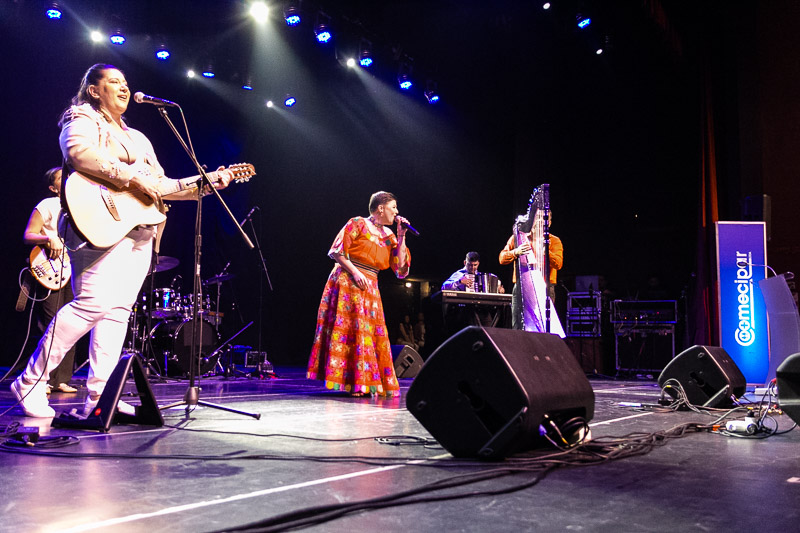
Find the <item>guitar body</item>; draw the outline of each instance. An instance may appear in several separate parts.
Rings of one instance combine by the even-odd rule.
[[[77,228],[88,240],[92,245],[101,248],[109,248],[119,242],[135,227],[141,225],[157,225],[166,220],[163,204],[159,205],[140,190],[134,187],[123,189],[73,171],[63,184],[63,197],[67,211]],[[197,176],[178,180],[166,180],[165,189],[159,192],[164,196],[189,188],[196,188]],[[230,165],[227,170],[231,171],[236,182],[248,181],[255,173],[253,165],[245,163]],[[208,177],[216,175],[212,171]]]
[[[139,225],[156,225],[166,220],[166,215],[160,211],[152,199],[138,189],[132,188],[123,190],[91,179],[77,172],[72,172],[64,184],[64,196],[67,210],[78,230],[96,247],[105,248],[111,247],[120,241],[134,228]]]
[[[71,276],[71,267],[69,257],[64,249],[60,257],[53,259],[49,258],[46,250],[43,247],[37,246],[32,249],[29,259],[30,265],[30,272],[39,283],[46,288],[54,291],[59,290],[68,283]]]

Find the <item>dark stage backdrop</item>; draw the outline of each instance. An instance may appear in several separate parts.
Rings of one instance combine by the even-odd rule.
[[[412,279],[438,285],[462,264],[465,251],[476,250],[483,256],[482,270],[497,273],[510,288],[511,268],[498,266],[497,255],[509,236],[514,217],[524,212],[533,186],[551,183],[555,233],[565,241],[564,291],[571,288],[575,275],[603,274],[618,297],[637,297],[651,276],[660,277],[668,297],[677,298],[692,276],[698,167],[700,78],[691,37],[677,53],[668,31],[655,20],[647,2],[617,7],[616,2],[589,2],[614,44],[598,57],[586,35],[577,33],[570,12],[545,17],[537,3],[513,1],[329,1],[323,7],[344,27],[365,32],[389,64],[396,57],[411,57],[420,80],[435,78],[444,97],[439,106],[428,106],[419,89],[410,95],[397,91],[391,66],[366,75],[341,66],[342,50],[319,50],[306,30],[294,33],[274,19],[270,31],[258,32],[242,15],[242,1],[107,2],[69,1],[72,11],[60,24],[45,20],[35,2],[4,2],[0,8],[3,57],[2,112],[6,202],[0,312],[6,333],[0,358],[7,364],[14,360],[24,340],[28,315],[12,311],[18,291],[16,280],[28,253],[20,238],[31,209],[44,194],[40,175],[60,161],[56,123],[87,67],[96,62],[110,62],[124,71],[132,89],[179,102],[183,106],[199,159],[209,167],[243,161],[254,163],[259,175],[247,184],[233,185],[222,195],[239,220],[255,205],[253,224],[273,288],[269,290],[257,253],[247,249],[215,199],[204,199],[202,277],[207,279],[227,268],[236,277],[222,284],[222,339],[255,321],[234,343],[263,347],[272,363],[304,364],[311,344],[320,292],[333,263],[325,255],[337,231],[351,216],[366,215],[369,194],[382,189],[396,193],[400,210],[423,234],[409,239]],[[178,268],[157,274],[153,285],[191,291],[194,204],[175,201],[170,212],[161,254],[180,259]],[[188,159],[152,106],[131,104],[126,120],[150,138],[170,178],[194,174]],[[407,290],[385,272],[381,277],[391,332],[402,314],[425,308],[418,283]],[[128,25],[130,46],[92,45],[76,18],[89,25],[94,13]],[[183,72],[213,59],[218,75],[215,80],[187,80]],[[164,65],[151,59],[153,44],[162,38],[170,44],[174,56]],[[289,111],[279,104],[287,92],[297,96],[299,104]],[[698,34],[697,22],[675,26],[689,36]],[[246,75],[255,79],[252,93],[238,89]],[[276,109],[266,109],[265,99],[276,100]]]

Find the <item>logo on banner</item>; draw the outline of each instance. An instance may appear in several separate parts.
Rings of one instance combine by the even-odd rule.
[[[753,285],[752,252],[744,253],[736,251],[736,264],[737,266],[735,283],[737,291],[738,311],[738,322],[735,332],[736,343],[744,347],[752,345],[755,340],[755,308],[753,296]]]

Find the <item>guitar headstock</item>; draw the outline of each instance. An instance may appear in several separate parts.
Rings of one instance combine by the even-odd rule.
[[[246,182],[252,177],[257,174],[256,173],[253,165],[248,163],[238,163],[228,166],[227,169],[234,175],[234,179],[237,183]]]

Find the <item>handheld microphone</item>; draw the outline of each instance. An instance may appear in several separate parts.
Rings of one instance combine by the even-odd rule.
[[[405,228],[411,233],[416,236],[419,236],[419,231],[417,230],[407,222],[401,222],[401,225]]]
[[[180,107],[177,103],[164,99],[158,98],[144,94],[143,92],[139,91],[134,94],[133,98],[136,103],[147,103],[160,106],[167,106]]]
[[[254,206],[245,217],[239,225],[242,226],[246,223],[257,209],[259,209],[258,206]]]

